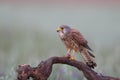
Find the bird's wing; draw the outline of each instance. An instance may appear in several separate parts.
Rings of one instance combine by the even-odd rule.
[[[85,39],[81,33],[75,29],[72,29],[71,32],[72,38],[74,38],[74,39],[77,43],[78,44],[84,46],[86,46],[88,42],[87,43],[87,39],[86,41]]]
[[[87,44],[88,42],[87,41],[80,32],[75,29],[72,29],[71,32],[72,38],[75,38],[73,39],[74,41],[75,42],[80,46],[78,47],[82,46],[86,48],[87,49],[89,50],[87,50],[90,55],[90,56],[95,57],[92,53],[93,53],[93,51]]]
[[[78,45],[79,49],[80,52],[87,65],[92,68],[94,68],[96,65],[97,67],[96,63],[95,63],[93,58],[96,57],[90,52],[92,52],[92,48],[91,50],[90,47],[86,44],[88,43],[85,39],[80,32],[74,29],[72,29],[70,35],[71,33],[72,40],[74,40],[74,42]]]

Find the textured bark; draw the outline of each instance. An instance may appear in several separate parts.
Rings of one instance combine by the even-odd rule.
[[[69,58],[63,57],[52,57],[50,58],[45,61],[41,61],[39,65],[36,67],[29,67],[31,66],[26,64],[20,65],[19,66],[17,70],[17,80],[27,80],[31,77],[33,80],[47,80],[50,75],[52,71],[52,68],[53,64],[65,64],[75,67],[79,70],[83,72],[84,76],[88,79],[86,80],[120,80],[119,78],[115,78],[107,76],[101,75],[100,75],[96,72],[92,70],[92,69],[87,66],[82,62],[74,60],[70,60]]]

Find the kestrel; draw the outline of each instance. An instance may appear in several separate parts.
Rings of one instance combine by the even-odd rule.
[[[95,62],[94,61],[95,56],[91,53],[93,53],[93,50],[89,47],[87,43],[89,43],[87,41],[82,35],[79,31],[66,25],[62,25],[58,27],[57,31],[61,39],[65,45],[67,50],[67,55],[68,53],[70,55],[70,59],[73,60],[74,60],[74,55],[73,57],[72,53],[79,52],[80,52],[83,58],[87,65],[91,68],[93,68],[97,66]]]

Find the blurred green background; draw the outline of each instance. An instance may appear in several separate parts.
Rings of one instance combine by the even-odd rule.
[[[19,64],[29,64],[32,66],[37,66],[41,60],[45,60],[52,56],[62,56],[66,54],[66,52],[65,48],[63,44],[60,40],[58,35],[56,31],[57,27],[63,24],[71,26],[79,30],[85,37],[88,41],[91,48],[94,50],[96,58],[95,59],[98,65],[98,66],[95,70],[99,73],[115,77],[120,77],[120,22],[120,2],[115,0],[107,0],[103,1],[95,0],[89,1],[67,0],[57,1],[53,0],[49,1],[45,0],[46,1],[38,0],[20,0],[22,1],[14,0],[7,0],[5,1],[0,1],[0,80],[14,80],[16,77],[16,68],[17,68]],[[75,68],[65,65],[59,64],[53,66],[53,71],[48,80],[85,80],[85,79],[82,73]],[[76,54],[76,59],[81,61],[83,60],[80,55],[81,54]]]

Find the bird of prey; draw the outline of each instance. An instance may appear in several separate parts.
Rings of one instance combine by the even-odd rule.
[[[89,43],[87,41],[82,35],[79,31],[66,25],[62,25],[58,27],[57,31],[61,39],[65,45],[67,50],[67,54],[71,55],[70,56],[70,59],[73,60],[74,60],[74,54],[71,53],[80,52],[83,58],[86,63],[86,65],[90,67],[91,68],[93,68],[97,66],[97,65],[94,61],[95,56],[91,53],[93,53],[93,50],[89,47],[87,43]]]

